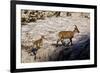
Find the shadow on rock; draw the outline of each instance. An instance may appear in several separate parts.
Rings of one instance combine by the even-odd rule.
[[[71,60],[81,60],[90,59],[90,41],[89,37],[86,36],[85,38],[80,38],[80,40],[75,43],[71,46],[66,45],[68,46],[60,45],[57,47],[55,48],[57,48],[50,57],[50,61],[58,61]]]

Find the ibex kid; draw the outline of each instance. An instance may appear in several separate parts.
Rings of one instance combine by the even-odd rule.
[[[40,49],[41,46],[43,46],[43,39],[45,39],[44,35],[43,37],[42,35],[41,38],[33,42],[33,44],[35,48]]]
[[[36,53],[38,50],[39,49],[40,49],[42,45],[43,47],[43,39],[45,39],[44,35],[43,37],[42,35],[41,38],[37,40],[33,41],[33,47],[27,52],[30,53],[32,52],[36,57]]]

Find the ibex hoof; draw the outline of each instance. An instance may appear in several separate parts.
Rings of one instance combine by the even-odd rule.
[[[55,46],[58,47],[58,44]]]
[[[71,46],[73,45],[72,43]]]

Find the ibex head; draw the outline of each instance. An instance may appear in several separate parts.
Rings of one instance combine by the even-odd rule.
[[[80,32],[77,26],[75,24],[74,27],[75,25],[74,32],[80,33]]]
[[[46,39],[42,34],[41,37],[42,39]]]

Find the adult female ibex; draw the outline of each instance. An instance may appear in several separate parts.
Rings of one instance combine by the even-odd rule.
[[[58,42],[61,41],[63,43],[64,38],[65,39],[69,39],[70,40],[69,44],[70,42],[72,46],[72,38],[73,38],[75,33],[79,33],[80,32],[75,24],[75,27],[73,31],[60,31],[58,34],[59,39],[57,40],[57,44],[58,46]]]

